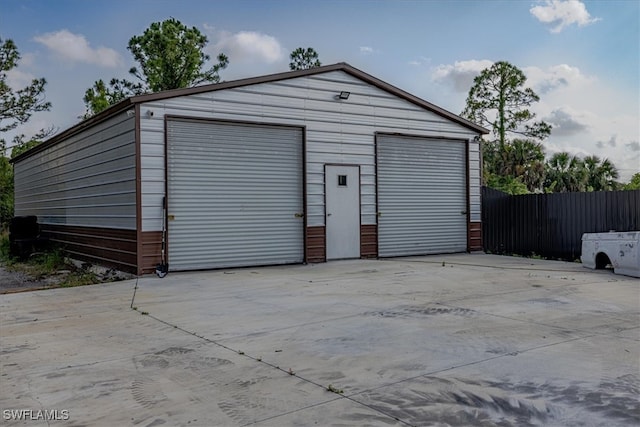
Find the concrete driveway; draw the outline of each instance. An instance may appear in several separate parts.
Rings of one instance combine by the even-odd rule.
[[[322,264],[171,274],[162,280],[150,275],[140,279],[131,310],[135,281],[0,296],[0,407],[3,425],[269,426],[460,425],[506,426],[543,425],[640,425],[640,280],[586,269],[577,264],[475,254],[384,260],[356,260]]]

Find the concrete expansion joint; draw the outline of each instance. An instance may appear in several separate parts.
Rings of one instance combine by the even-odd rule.
[[[336,395],[338,397],[323,402],[276,415],[267,419],[255,421],[250,424],[254,424],[267,421],[293,413],[341,399],[345,399],[366,407],[370,409],[405,425],[414,427],[413,425],[373,406],[355,399],[350,395],[345,395],[343,390],[335,387],[332,384],[324,385],[300,375],[291,368],[287,369],[275,364],[266,361],[261,357],[248,354],[242,350],[233,348],[197,333],[183,328],[177,325],[166,321],[146,311],[138,310],[138,307],[134,305],[135,299],[135,293],[138,287],[136,281],[134,292],[130,306],[131,310],[135,311],[154,320],[179,331],[186,334],[193,336],[206,342],[217,346],[258,363],[268,366],[290,376],[294,376],[303,381],[323,389]],[[354,394],[354,396],[368,391],[370,390],[365,390]]]

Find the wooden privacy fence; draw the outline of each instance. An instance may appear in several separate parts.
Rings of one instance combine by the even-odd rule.
[[[518,195],[514,196],[483,186],[482,193],[482,225],[483,245],[486,252],[502,254],[537,255],[547,258],[562,259],[572,261],[579,259],[581,252],[581,238],[583,233],[591,232],[626,231],[640,231],[640,190],[625,191],[568,193]]]

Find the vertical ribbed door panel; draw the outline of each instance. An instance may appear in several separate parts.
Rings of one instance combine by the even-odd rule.
[[[168,249],[170,270],[186,270],[293,263],[302,262],[304,253],[303,242],[303,158],[302,128],[172,119],[167,122],[168,230]]]
[[[377,142],[378,222],[379,256],[384,257],[461,252],[467,251],[467,193],[465,141],[444,140],[386,135],[378,135]]]

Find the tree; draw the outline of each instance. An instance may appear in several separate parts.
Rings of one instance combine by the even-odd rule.
[[[304,70],[321,66],[321,63],[318,58],[319,58],[318,53],[314,49],[310,47],[305,49],[300,47],[291,52],[290,56],[290,60],[291,60],[289,65],[291,70]]]
[[[640,173],[635,173],[632,177],[629,183],[625,184],[623,188],[625,190],[640,190]]]
[[[486,181],[486,185],[491,188],[501,191],[508,194],[515,195],[529,194],[530,193],[525,184],[518,179],[510,176],[501,176],[493,174],[488,177]]]
[[[586,181],[586,191],[610,191],[618,189],[618,184],[615,180],[618,178],[619,174],[616,167],[606,158],[602,160],[597,156],[594,155],[588,156],[583,159],[584,168],[587,176]]]
[[[12,148],[10,157],[14,158],[19,155],[38,145],[50,136],[57,132],[58,128],[51,125],[49,128],[42,129],[33,136],[31,138],[27,138],[24,134],[17,135],[13,137],[12,144]]]
[[[537,116],[526,108],[539,101],[539,96],[530,88],[523,88],[527,78],[522,71],[508,62],[501,61],[494,63],[491,67],[484,70],[476,77],[467,97],[466,106],[461,115],[466,118],[480,125],[490,128],[498,142],[500,149],[506,143],[508,134],[515,134],[534,139],[542,140],[549,136],[552,126],[542,121],[532,122]]]
[[[14,208],[14,193],[13,170],[8,158],[3,155],[0,158],[0,232],[13,216]]]
[[[560,152],[553,155],[547,162],[545,166],[546,171],[545,188],[546,192],[577,192],[585,190],[588,177],[587,171],[584,166],[584,162],[577,156],[573,156],[566,152]]]
[[[227,67],[229,59],[222,53],[217,56],[218,63],[205,70],[203,66],[211,57],[202,51],[209,40],[196,27],[188,28],[173,17],[162,22],[153,23],[141,36],[135,36],[130,39],[128,47],[140,68],[132,67],[129,72],[136,77],[152,92],[195,86],[207,82],[219,83],[219,71]]]
[[[44,89],[46,82],[45,78],[35,79],[27,86],[21,89],[15,90],[7,84],[8,72],[18,66],[20,55],[15,43],[9,39],[4,41],[0,38],[0,135],[29,121],[33,113],[50,110],[51,104],[44,99]],[[13,169],[6,155],[6,142],[4,138],[0,138],[0,228],[6,224],[13,215],[14,207],[13,176]],[[24,135],[14,137],[14,143],[19,143],[25,139]],[[53,130],[41,130],[38,135],[49,135]]]
[[[83,99],[87,108],[83,118],[88,118],[127,98],[127,97],[141,94],[143,92],[141,84],[134,84],[124,79],[112,79],[107,87],[102,79],[95,81],[93,87],[86,90],[85,95]]]
[[[229,62],[228,57],[221,52],[217,57],[217,63],[205,69],[205,65],[211,57],[203,52],[208,40],[196,27],[189,28],[173,17],[164,21],[152,23],[141,35],[134,36],[129,40],[128,47],[138,65],[133,67],[128,72],[140,81],[135,83],[125,79],[112,79],[107,87],[102,80],[96,81],[93,86],[85,92],[86,117],[92,116],[125,98],[143,93],[190,87],[205,83],[218,83],[220,79],[219,72],[227,67]]]
[[[15,129],[18,125],[26,123],[31,117],[33,113],[41,111],[48,111],[51,107],[51,103],[46,101],[44,97],[44,88],[47,81],[43,78],[32,80],[31,84],[19,90],[13,90],[7,82],[7,72],[18,66],[17,65],[20,57],[17,47],[13,41],[9,39],[4,41],[0,40],[0,133]]]
[[[490,187],[512,194],[520,194],[541,191],[544,181],[544,150],[541,144],[535,141],[526,139],[515,139],[511,141],[507,141],[501,148],[496,140],[483,143],[483,161],[484,165],[483,172],[485,184]],[[515,180],[519,185],[515,184]]]

